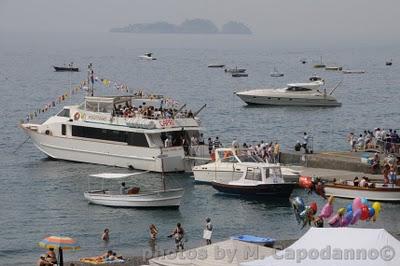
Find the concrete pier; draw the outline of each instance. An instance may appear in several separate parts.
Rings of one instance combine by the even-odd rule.
[[[355,172],[359,172],[367,174],[371,174],[371,170],[370,166],[366,164],[361,162],[361,158],[364,153],[362,152],[324,152],[309,154],[305,154],[302,152],[282,152],[280,159],[281,163],[286,164],[293,165],[297,165],[305,167],[330,169],[350,171]],[[369,153],[369,156],[372,157],[374,153]]]

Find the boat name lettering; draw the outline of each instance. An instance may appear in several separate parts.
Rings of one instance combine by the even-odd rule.
[[[88,114],[87,116],[86,114],[86,119],[89,120],[96,120],[105,121],[109,121],[109,117],[105,116],[92,114]]]
[[[175,121],[172,119],[163,119],[159,121],[159,124],[163,127],[171,127],[175,126]]]

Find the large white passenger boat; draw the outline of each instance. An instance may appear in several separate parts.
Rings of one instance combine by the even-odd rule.
[[[288,84],[287,87],[278,89],[260,89],[250,90],[234,93],[241,99],[248,104],[270,105],[281,106],[322,106],[327,107],[342,106],[332,94],[333,90],[329,93],[324,90],[320,91],[320,87],[325,84],[320,80],[310,82],[304,83],[296,83]]]
[[[84,102],[80,105],[66,106],[57,114],[41,124],[27,123],[20,125],[31,138],[35,146],[51,158],[130,168],[158,172],[162,172],[161,153],[164,159],[164,172],[172,172],[190,170],[192,163],[187,157],[192,149],[190,141],[195,137],[199,138],[200,122],[195,116],[204,106],[198,112],[182,111],[184,106],[178,110],[174,108],[166,108],[165,99],[154,97],[150,99],[132,95],[130,96],[118,96],[100,97],[86,96]],[[120,111],[125,107],[128,113]],[[135,101],[139,101],[140,105],[134,105]],[[164,107],[159,106],[164,103]]]

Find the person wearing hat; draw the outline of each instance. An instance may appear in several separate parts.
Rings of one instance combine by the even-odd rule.
[[[211,224],[211,220],[210,218],[206,218],[206,224],[205,228],[203,232],[203,239],[207,240],[206,241],[206,244],[209,245],[211,244],[211,238],[213,229],[213,225]]]

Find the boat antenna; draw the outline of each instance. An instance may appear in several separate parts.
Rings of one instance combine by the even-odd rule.
[[[337,85],[333,88],[329,94],[329,95],[333,95],[331,94],[340,86],[343,81],[343,79],[340,81],[339,81]]]
[[[172,116],[172,118],[175,118],[176,114],[177,114],[181,111],[184,110],[182,109],[186,107],[186,104],[185,104],[177,110]]]
[[[196,117],[206,106],[206,104],[204,104],[199,110],[193,113],[193,116]]]

